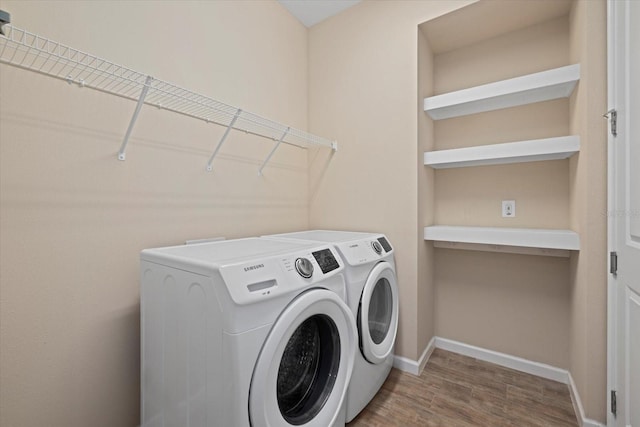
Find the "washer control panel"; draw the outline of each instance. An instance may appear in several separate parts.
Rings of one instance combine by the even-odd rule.
[[[231,297],[237,304],[247,304],[278,296],[288,292],[297,291],[324,281],[335,276],[338,279],[330,279],[337,283],[342,283],[343,279],[341,273],[344,264],[333,249],[327,246],[320,246],[285,254],[277,255],[221,266],[219,271],[227,285]]]

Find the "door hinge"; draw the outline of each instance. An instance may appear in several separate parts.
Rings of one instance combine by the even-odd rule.
[[[617,136],[617,110],[615,109],[610,109],[607,113],[602,116],[610,120],[610,130],[611,134],[615,137]]]
[[[613,276],[617,274],[618,264],[618,259],[617,252],[613,251],[611,252],[610,253],[610,272]]]
[[[615,390],[611,390],[610,392],[611,396],[611,412],[615,417],[617,414],[617,393]]]

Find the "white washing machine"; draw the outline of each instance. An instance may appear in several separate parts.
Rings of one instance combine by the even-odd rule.
[[[353,314],[345,302],[344,264],[333,248],[328,244],[270,240],[251,238],[145,250],[141,253],[142,427],[268,427],[302,426],[307,427],[345,426],[344,403],[357,348],[357,333]]]
[[[332,243],[337,250],[345,263],[345,274],[347,281],[347,302],[355,317],[358,330],[359,350],[356,354],[353,373],[347,394],[346,413],[346,421],[350,422],[371,401],[386,379],[393,365],[393,354],[398,322],[398,291],[394,257],[394,251],[387,238],[382,234],[316,230],[275,235],[263,237],[269,239]]]

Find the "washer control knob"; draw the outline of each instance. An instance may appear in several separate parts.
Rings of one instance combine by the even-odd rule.
[[[382,253],[382,247],[379,242],[374,240],[371,244],[372,247],[375,252],[379,255]]]
[[[304,278],[309,278],[312,276],[314,268],[312,263],[306,258],[297,258],[295,262],[295,267],[297,272]]]

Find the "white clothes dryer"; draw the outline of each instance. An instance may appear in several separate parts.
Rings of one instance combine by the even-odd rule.
[[[331,243],[345,262],[345,274],[347,282],[347,302],[355,317],[358,333],[359,350],[356,354],[353,373],[347,394],[346,413],[346,422],[352,421],[372,399],[385,381],[393,365],[394,347],[397,332],[399,307],[398,300],[398,291],[393,248],[384,234],[335,231],[316,230],[264,236],[269,239]]]
[[[143,427],[169,426],[190,427],[280,427],[297,426],[312,427],[345,426],[344,404],[357,346],[357,333],[353,315],[345,302],[344,263],[329,244],[289,242],[251,238],[144,250],[141,254],[141,312],[142,360],[141,391]]]

